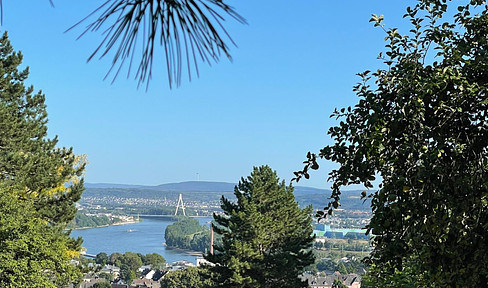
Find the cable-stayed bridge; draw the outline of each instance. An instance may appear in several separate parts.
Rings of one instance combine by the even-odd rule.
[[[173,219],[178,216],[178,211],[181,210],[180,216],[181,215],[188,217],[197,218],[210,217],[208,216],[187,216],[185,210],[185,206],[183,200],[181,192],[179,195],[177,204],[174,215],[137,215],[139,216],[149,218],[168,219]]]

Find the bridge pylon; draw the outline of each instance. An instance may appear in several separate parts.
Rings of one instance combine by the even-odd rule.
[[[176,216],[178,212],[178,210],[180,207],[183,213],[183,216],[186,216],[184,203],[182,198],[182,194],[180,192],[179,196],[178,201],[176,208],[175,213],[174,215]]]

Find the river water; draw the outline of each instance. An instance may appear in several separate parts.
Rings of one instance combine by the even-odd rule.
[[[164,234],[166,227],[175,222],[172,220],[140,217],[144,221],[137,223],[79,230],[73,230],[71,236],[75,238],[81,236],[84,241],[82,246],[86,248],[88,254],[96,255],[101,252],[105,252],[109,255],[115,252],[125,253],[126,252],[132,252],[144,254],[153,253],[157,253],[163,256],[168,263],[174,262],[180,260],[184,260],[196,263],[196,257],[178,249],[170,249],[164,246]],[[197,218],[201,224],[205,224],[212,219],[210,218]]]

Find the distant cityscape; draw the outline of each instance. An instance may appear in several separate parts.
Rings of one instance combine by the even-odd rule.
[[[109,225],[129,224],[138,222],[140,216],[174,215],[178,201],[178,195],[182,195],[187,215],[211,217],[213,213],[221,213],[220,200],[223,194],[226,198],[233,198],[233,183],[224,183],[204,182],[198,183],[190,182],[173,184],[170,190],[165,190],[159,186],[153,187],[113,187],[89,185],[78,204],[79,213],[94,218],[108,218],[113,222]],[[345,199],[341,202],[342,206],[334,212],[334,216],[318,221],[315,217],[313,223],[313,232],[315,236],[314,249],[316,256],[316,263],[301,277],[307,280],[311,287],[328,287],[323,283],[338,280],[348,287],[360,287],[361,278],[364,268],[359,260],[368,254],[371,248],[369,244],[369,236],[365,234],[365,227],[369,222],[371,214],[368,204],[359,199],[362,191],[345,191],[344,195]],[[155,270],[142,266],[138,270],[139,275],[131,284],[135,287],[160,287],[160,278],[170,271],[180,270],[200,265],[203,259],[197,258],[197,262],[181,261],[170,263],[160,270]],[[295,190],[295,196],[301,207],[312,205],[316,211],[321,209],[327,201],[329,191],[305,187],[300,187]],[[120,268],[114,265],[106,264],[100,270],[105,273],[111,273],[113,279],[117,279]],[[99,275],[93,274],[86,277],[85,282],[88,286],[98,282]],[[115,287],[133,287],[123,281],[112,284],[121,285]],[[184,191],[191,185],[192,191]],[[222,189],[226,184],[228,189]],[[213,188],[217,185],[219,189]]]

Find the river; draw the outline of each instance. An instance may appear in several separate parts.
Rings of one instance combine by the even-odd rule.
[[[164,246],[164,234],[166,227],[175,222],[171,220],[141,217],[143,221],[138,223],[111,226],[79,230],[73,230],[71,236],[75,238],[81,236],[84,241],[82,246],[86,248],[88,254],[96,255],[101,252],[105,252],[109,255],[115,252],[132,252],[144,254],[153,253],[157,253],[163,256],[168,263],[174,262],[180,260],[185,260],[196,264],[196,257],[178,249],[169,249]],[[210,218],[197,218],[201,224],[205,224],[212,219]]]

